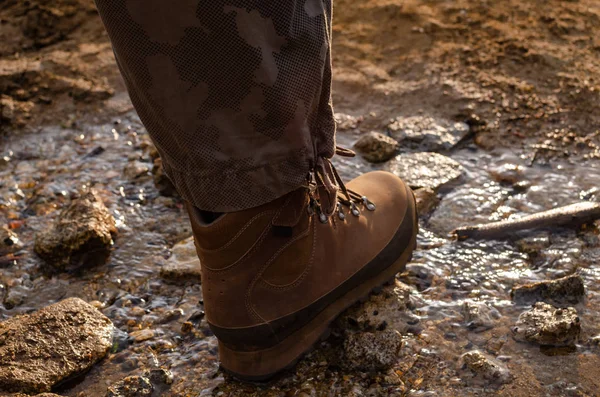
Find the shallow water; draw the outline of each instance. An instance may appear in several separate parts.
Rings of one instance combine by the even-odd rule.
[[[66,127],[48,126],[33,135],[12,136],[4,141],[4,164],[0,168],[0,212],[3,224],[12,224],[22,246],[15,259],[3,260],[0,280],[1,318],[28,312],[69,296],[78,296],[100,308],[118,327],[113,352],[86,375],[58,388],[62,395],[104,396],[108,384],[158,365],[169,367],[176,378],[169,395],[330,395],[411,395],[415,396],[476,395],[493,389],[493,385],[466,383],[455,366],[460,355],[476,348],[503,359],[520,384],[541,384],[548,395],[594,395],[596,391],[582,374],[586,368],[595,368],[597,349],[586,341],[600,332],[600,272],[597,264],[600,254],[597,229],[540,231],[504,241],[453,242],[447,234],[457,226],[493,221],[596,198],[595,188],[600,185],[600,167],[596,163],[564,159],[532,164],[530,153],[484,152],[467,144],[449,154],[466,169],[461,179],[440,190],[441,202],[429,219],[422,219],[418,251],[400,279],[413,287],[410,314],[418,325],[403,337],[405,342],[398,365],[387,374],[369,375],[340,369],[326,358],[336,344],[335,337],[300,363],[296,369],[268,386],[241,385],[218,372],[216,341],[203,319],[201,284],[171,285],[158,276],[173,244],[192,234],[180,201],[158,195],[149,172],[152,167],[147,150],[148,137],[136,116],[127,113],[119,122],[106,123],[90,120]],[[51,274],[33,252],[33,235],[48,225],[57,210],[80,191],[94,187],[118,221],[119,234],[108,264],[67,274]],[[515,284],[561,276],[579,271],[586,282],[587,300],[577,307],[583,326],[582,340],[575,352],[550,357],[536,346],[514,342],[509,330],[525,307],[516,307],[510,300],[510,290]],[[483,302],[501,313],[490,330],[470,330],[465,324],[463,310],[464,302]],[[337,168],[346,180],[375,167],[358,158],[336,160]],[[540,249],[534,257],[523,251],[523,238],[534,236]],[[337,143],[349,148],[357,136],[340,132]],[[405,330],[406,315],[388,319],[390,327]],[[502,182],[490,172],[504,168]]]

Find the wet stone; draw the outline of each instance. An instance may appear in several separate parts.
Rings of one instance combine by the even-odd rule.
[[[104,263],[109,257],[114,237],[117,232],[115,220],[103,203],[95,194],[90,192],[75,200],[59,214],[53,225],[47,229],[37,232],[35,240],[35,252],[49,264],[58,270],[71,270],[79,268],[84,265],[89,266]]]
[[[398,147],[398,143],[390,137],[380,133],[372,131],[364,135],[355,143],[354,147],[368,162],[379,163],[390,160],[396,153]]]
[[[401,332],[410,332],[417,333],[416,328],[419,322],[417,318],[407,309],[410,304],[410,288],[399,281],[394,285],[383,287],[380,293],[376,294],[372,294],[366,302],[357,304],[353,306],[343,313],[338,319],[336,323],[339,328],[343,330],[376,331],[384,331],[391,323],[395,329]]]
[[[125,178],[129,180],[133,180],[138,179],[144,176],[149,174],[150,168],[148,165],[139,161],[131,161],[124,167],[123,174]]]
[[[362,118],[342,113],[335,113],[336,129],[339,131],[344,131],[353,130],[357,129],[359,125],[362,120]]]
[[[514,287],[511,292],[512,299],[519,305],[529,305],[538,302],[544,302],[557,305],[576,304],[582,302],[585,296],[585,289],[583,280],[580,276],[576,274],[554,280],[547,280]]]
[[[124,331],[120,330],[119,328],[115,328],[113,334],[113,341],[111,351],[111,353],[116,353],[126,349],[135,341],[129,334]]]
[[[465,323],[467,328],[476,332],[481,332],[490,329],[494,327],[494,322],[501,317],[500,313],[494,308],[489,306],[482,302],[478,302],[466,301],[463,306],[463,312]]]
[[[143,376],[129,376],[109,387],[107,392],[106,397],[149,397],[153,395],[154,388],[149,379]]]
[[[436,191],[443,186],[459,178],[464,171],[463,167],[457,162],[450,158],[437,153],[429,152],[423,152],[399,155],[388,163],[387,169],[401,178],[413,189],[426,188],[432,189]]]
[[[436,207],[440,201],[436,193],[433,189],[425,187],[427,188],[421,188],[414,191],[419,216],[426,216],[430,214]]]
[[[402,340],[400,335],[397,331],[390,329],[384,331],[368,332],[348,333],[344,341],[343,348],[344,358],[343,365],[349,369],[369,371],[381,371],[391,367],[398,361],[398,354],[402,344]]]
[[[155,368],[144,373],[144,377],[148,379],[153,386],[155,395],[161,396],[170,386],[173,383],[174,379],[172,372],[164,368]]]
[[[427,116],[414,116],[410,117],[399,117],[395,119],[388,125],[388,129],[392,137],[406,146],[407,143],[412,143],[422,150],[432,151],[449,150],[461,141],[470,131],[469,126],[465,123],[438,119]]]
[[[0,323],[0,391],[27,392],[25,393],[48,392],[55,385],[66,379],[87,371],[109,351],[112,343],[113,326],[110,320],[92,306],[77,298],[69,298],[28,315],[17,316]]]
[[[21,247],[21,245],[17,234],[11,230],[3,226],[0,230],[0,257],[18,251]]]
[[[161,277],[169,281],[176,283],[200,283],[201,279],[201,275],[200,271],[201,267],[200,261],[198,258],[194,243],[194,237],[190,237],[174,245],[171,256],[165,265],[161,268],[160,273]]]
[[[134,331],[129,334],[129,336],[137,343],[139,343],[154,338],[155,334],[153,330],[149,329],[143,329],[141,330]]]
[[[486,355],[479,351],[475,350],[466,353],[461,356],[458,366],[462,378],[470,384],[483,386],[488,384],[492,384],[497,386],[508,383],[513,379],[508,369],[500,362]]]
[[[516,242],[517,246],[521,252],[523,252],[531,256],[535,256],[538,255],[540,251],[550,246],[550,239],[548,235],[536,235],[521,239]]]
[[[524,177],[525,167],[517,164],[505,163],[500,166],[493,168],[488,171],[491,177],[497,182],[505,184],[514,185],[521,181]]]
[[[558,308],[545,303],[537,302],[532,309],[521,314],[516,324],[512,329],[513,337],[519,341],[536,343],[545,346],[570,346],[575,344],[580,336],[581,328],[580,320],[574,308]]]

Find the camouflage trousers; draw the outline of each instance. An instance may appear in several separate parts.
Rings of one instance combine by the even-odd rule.
[[[96,0],[96,4],[113,46],[118,65],[135,108],[162,158],[165,171],[183,198],[202,210],[224,212],[242,210],[269,202],[299,187],[320,158],[331,158],[334,153],[335,125],[331,100],[331,34],[332,0]]]

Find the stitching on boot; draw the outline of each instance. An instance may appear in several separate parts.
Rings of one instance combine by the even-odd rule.
[[[260,323],[267,323],[253,308],[250,301],[251,290],[252,290],[254,285],[268,264],[268,262],[264,265],[259,270],[256,275],[251,282],[246,290],[245,295],[244,304],[249,315],[252,318]],[[274,220],[278,217],[282,210],[288,203],[291,198],[292,197],[288,197],[286,201],[278,210],[273,218]],[[260,244],[262,242],[271,228],[272,223],[268,226],[263,234],[260,239]],[[254,251],[259,246],[258,242],[253,246],[252,251]]]
[[[205,268],[216,273],[224,272],[229,271],[238,266],[246,260],[247,260],[249,256],[257,250],[258,246],[260,246],[266,237],[269,233],[271,229],[271,225],[269,222],[261,234],[259,238],[240,258],[233,263],[223,268],[217,269],[212,268],[203,265]]]
[[[263,271],[261,275],[261,280],[259,280],[265,287],[269,289],[281,291],[285,290],[290,289],[298,285],[304,280],[311,269],[314,262],[314,258],[316,249],[316,244],[317,226],[315,222],[312,222],[310,228],[312,228],[312,241],[313,239],[312,247],[311,256],[309,257],[307,265],[302,273],[293,281],[285,285],[277,285],[270,283],[263,278],[262,277]],[[288,248],[290,244],[284,247],[276,253],[276,257],[280,254],[283,249]],[[273,259],[271,262],[275,259],[275,255]],[[266,267],[264,270],[266,271]]]
[[[214,249],[210,250],[206,249],[202,250],[205,252],[215,253],[223,250],[227,248],[235,242],[235,240],[239,238],[247,228],[248,228],[258,219],[266,215],[276,213],[272,210],[266,210],[256,215],[247,222],[244,226],[231,240],[221,247]]]

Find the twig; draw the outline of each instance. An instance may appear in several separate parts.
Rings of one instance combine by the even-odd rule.
[[[462,227],[455,229],[452,233],[460,240],[471,238],[478,239],[493,239],[503,237],[518,231],[556,226],[574,226],[583,224],[596,219],[600,218],[600,204],[591,202],[582,202],[526,216],[516,219],[512,219],[493,223]]]

